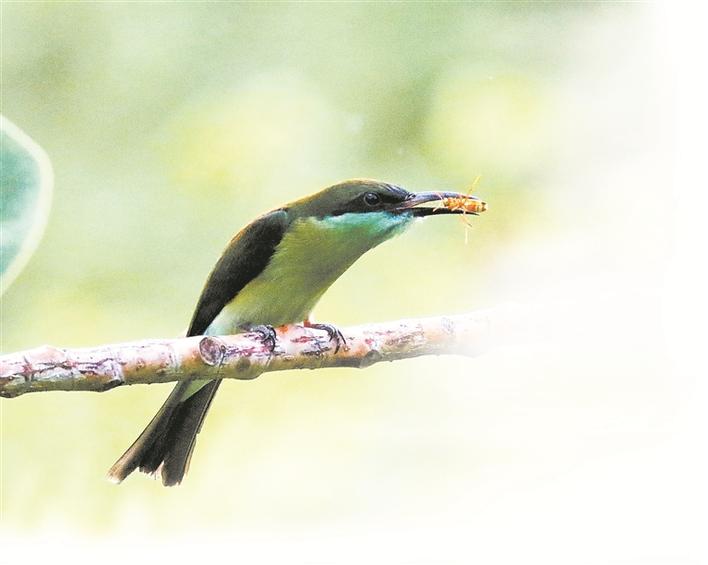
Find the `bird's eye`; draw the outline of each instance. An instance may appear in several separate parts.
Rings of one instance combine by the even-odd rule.
[[[364,194],[364,202],[369,206],[374,206],[380,203],[381,202],[381,198],[378,194],[371,192]]]

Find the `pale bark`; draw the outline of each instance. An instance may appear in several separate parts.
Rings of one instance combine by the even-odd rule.
[[[105,391],[118,386],[179,381],[196,377],[250,379],[262,373],[292,369],[335,367],[367,367],[375,363],[427,355],[448,354],[474,355],[487,348],[493,321],[505,320],[493,311],[483,311],[470,314],[388,322],[341,329],[347,344],[336,352],[325,331],[293,326],[279,328],[277,343],[273,351],[254,333],[214,337],[199,336],[186,338],[151,340],[79,349],[67,349],[45,346],[0,357],[0,397],[14,397],[30,392],[58,390],[71,391]]]

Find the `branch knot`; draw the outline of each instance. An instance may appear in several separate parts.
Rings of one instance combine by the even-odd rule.
[[[223,362],[226,350],[225,344],[217,338],[210,336],[204,336],[199,343],[199,351],[202,361],[209,366],[220,366]]]

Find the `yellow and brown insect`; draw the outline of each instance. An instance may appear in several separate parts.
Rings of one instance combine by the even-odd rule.
[[[477,215],[487,209],[487,203],[473,196],[465,195],[465,196],[445,198],[441,201],[441,206],[440,206],[452,211],[460,211],[463,215],[468,214],[472,214]]]
[[[448,210],[461,213],[461,219],[466,226],[465,233],[465,242],[467,245],[468,239],[468,233],[467,228],[472,227],[464,217],[468,214],[477,215],[487,210],[487,203],[470,194],[476,187],[480,179],[480,176],[476,177],[469,190],[464,196],[453,197],[449,197],[441,199],[440,204],[437,208],[445,208]]]
[[[477,176],[471,185],[469,190],[465,195],[461,196],[442,198],[437,209],[444,208],[454,212],[461,212],[463,216],[467,214],[477,215],[487,209],[487,203],[470,194],[477,186],[481,177]]]

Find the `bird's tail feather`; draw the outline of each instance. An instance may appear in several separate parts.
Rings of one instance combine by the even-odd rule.
[[[136,469],[149,474],[155,474],[160,469],[163,485],[170,486],[180,484],[187,470],[197,435],[200,430],[209,407],[221,381],[211,381],[186,399],[181,400],[190,382],[183,382],[177,385],[161,408],[136,440],[109,470],[107,477],[118,484]]]

